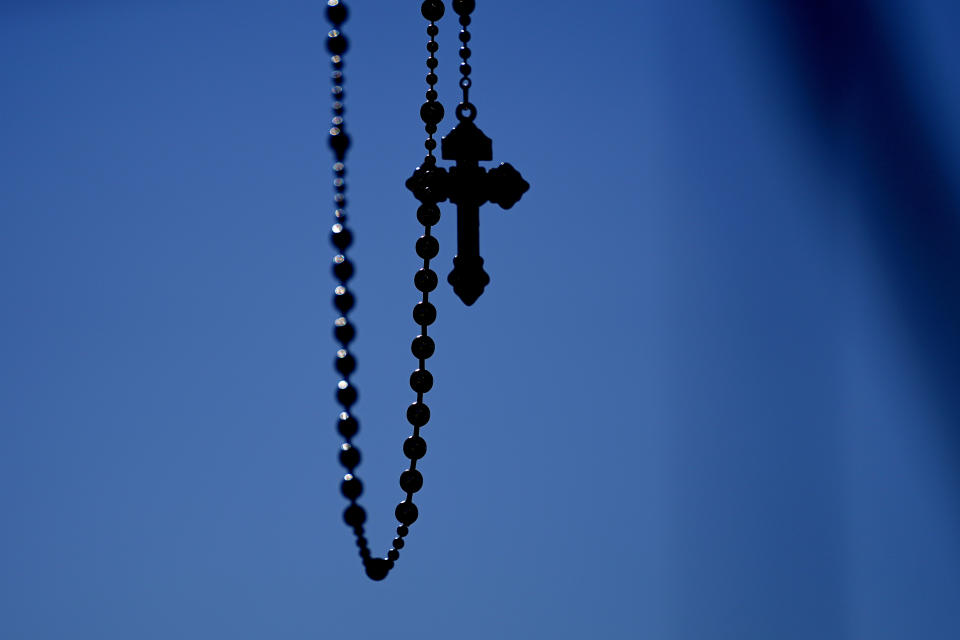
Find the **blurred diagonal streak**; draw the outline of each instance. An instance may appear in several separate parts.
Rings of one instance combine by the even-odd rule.
[[[960,400],[955,393],[960,383],[960,205],[956,188],[950,178],[946,151],[938,133],[939,123],[928,115],[927,97],[910,83],[903,49],[906,39],[890,22],[885,23],[879,5],[860,0],[835,3],[824,0],[791,0],[757,7],[768,12],[788,46],[787,57],[801,72],[815,117],[827,140],[853,141],[852,153],[844,156],[864,202],[862,226],[868,233],[915,346],[924,355],[942,407],[955,419],[949,422],[960,426]]]

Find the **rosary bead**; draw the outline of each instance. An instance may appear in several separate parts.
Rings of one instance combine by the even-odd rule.
[[[416,243],[416,251],[418,256],[426,260],[432,259],[436,257],[439,251],[439,242],[432,236],[425,235],[419,238]]]
[[[433,74],[432,72],[427,74],[426,78],[426,82],[430,85],[432,86],[437,84],[438,80],[438,76],[434,73]]]
[[[435,22],[441,19],[445,12],[445,8],[443,2],[440,0],[425,0],[421,6],[421,12],[424,18],[432,22]]]
[[[429,336],[419,335],[412,341],[412,352],[415,357],[419,359],[425,359],[429,358],[434,354],[435,348],[435,343]]]
[[[419,471],[408,469],[401,474],[399,483],[402,490],[407,493],[416,493],[423,487],[423,479],[422,475]]]
[[[472,52],[470,48],[466,46],[462,46],[459,51],[459,56],[465,60],[471,56]]]
[[[339,128],[334,127],[330,132],[330,136],[329,143],[331,148],[334,152],[338,160],[343,160],[350,145],[350,140],[348,135]]]
[[[415,402],[408,406],[406,413],[406,415],[408,422],[415,427],[421,427],[427,424],[430,418],[430,411],[428,406],[421,402]]]
[[[403,538],[398,537],[393,540],[393,547],[396,549],[403,549],[405,545]]]
[[[344,521],[350,526],[354,528],[360,527],[366,520],[366,513],[364,509],[358,505],[354,504],[349,506],[348,506],[344,512]]]
[[[421,106],[420,113],[421,119],[428,124],[436,124],[443,120],[444,114],[444,108],[439,102],[427,101]]]
[[[337,352],[337,357],[335,361],[335,367],[338,372],[345,376],[351,375],[356,368],[356,361],[354,357],[345,350],[342,349]]]
[[[326,13],[329,21],[335,25],[339,25],[346,21],[348,14],[346,6],[338,0],[328,0]]]
[[[471,35],[469,31],[463,30],[459,33],[459,40],[464,43],[468,43],[471,39]]]
[[[407,526],[412,524],[418,519],[418,509],[413,502],[403,501],[396,506],[395,513],[397,520]]]
[[[355,305],[355,297],[345,288],[341,286],[335,290],[334,305],[337,309],[343,313],[348,312]]]
[[[339,255],[334,258],[333,272],[336,278],[343,282],[347,281],[354,275],[354,266],[344,255]],[[334,230],[334,240],[335,244],[338,240],[342,240],[345,238],[338,238],[338,234]]]
[[[341,450],[339,456],[339,460],[342,466],[351,471],[360,464],[361,456],[359,450],[348,443],[341,444]]]
[[[441,215],[439,207],[434,204],[430,203],[421,205],[418,209],[417,216],[418,221],[425,227],[433,226],[439,222]]]
[[[436,37],[439,33],[439,28],[435,25],[432,24],[427,27],[427,34],[431,37]]]
[[[366,562],[365,567],[366,573],[369,578],[375,581],[380,581],[386,578],[391,567],[388,560],[379,558],[371,558]]]
[[[389,549],[387,556],[388,560],[393,561],[394,561],[398,560],[400,555],[398,551],[395,549],[391,549],[390,551]]]
[[[357,400],[358,395],[356,389],[345,380],[341,380],[338,384],[337,397],[338,402],[343,406],[348,408],[354,404]]]
[[[438,67],[439,63],[437,59],[433,57],[431,57],[427,59],[426,64],[427,65],[429,69],[435,69]]]
[[[334,29],[328,33],[327,48],[330,53],[334,55],[341,55],[346,52],[348,48],[348,44],[347,40],[338,30]]]
[[[437,125],[432,123],[425,125],[425,131],[429,134],[431,135],[436,133],[437,131]]]
[[[429,151],[432,151],[436,149],[437,145],[436,141],[432,138],[427,140],[424,143],[425,148]]]
[[[403,525],[397,527],[396,531],[397,531],[398,536],[402,537],[406,537],[409,533],[409,530],[407,526]]]
[[[345,438],[350,439],[356,435],[359,429],[359,422],[347,412],[345,411],[340,413],[337,427],[339,434]]]
[[[471,65],[466,62],[461,63],[459,68],[462,75],[469,75],[472,71]]]
[[[437,312],[435,306],[429,302],[420,302],[415,305],[413,312],[413,318],[416,324],[423,326],[431,325],[436,320]]]
[[[410,436],[404,441],[403,448],[403,452],[409,459],[414,460],[422,459],[425,455],[427,451],[427,446],[425,440],[419,436]]]
[[[342,251],[349,247],[352,243],[352,232],[342,225],[340,223],[333,225],[331,233],[331,241],[334,246]]]
[[[431,89],[426,92],[425,96],[427,100],[434,101],[438,99],[438,92],[433,89]]]
[[[429,292],[434,290],[438,283],[438,276],[432,269],[426,268],[422,268],[416,273],[414,281],[416,288],[422,292]]]
[[[341,492],[348,500],[354,500],[362,494],[363,489],[361,481],[351,474],[347,474],[344,478],[341,485]]]
[[[475,10],[475,0],[453,0],[453,8],[456,13],[461,16],[466,16]]]
[[[334,334],[336,339],[341,343],[345,345],[350,343],[355,338],[356,332],[354,326],[347,321],[343,316],[335,321]]]
[[[418,393],[427,393],[432,389],[434,382],[432,374],[428,371],[423,369],[417,369],[410,375],[410,385],[413,390]]]
[[[472,21],[470,17],[468,16],[461,16],[459,19],[459,23],[464,27],[468,27],[471,23]]]
[[[427,43],[426,47],[429,53],[435,53],[438,51],[439,47],[438,43],[435,41],[431,40],[431,41]]]

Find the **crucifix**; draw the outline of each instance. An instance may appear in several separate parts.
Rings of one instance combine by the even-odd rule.
[[[346,471],[339,489],[349,503],[342,515],[346,524],[352,529],[367,576],[376,581],[383,580],[399,559],[411,527],[420,515],[413,496],[423,488],[423,478],[417,464],[426,456],[427,446],[420,431],[430,421],[431,412],[423,397],[433,388],[433,375],[425,366],[436,347],[428,332],[438,313],[429,296],[439,282],[430,264],[439,252],[439,243],[431,232],[442,216],[437,203],[448,200],[457,206],[457,254],[448,280],[463,302],[472,306],[490,281],[479,252],[479,209],[488,201],[509,210],[530,187],[509,163],[487,171],[478,163],[492,160],[492,142],[473,122],[478,110],[469,100],[471,42],[470,23],[476,0],[452,0],[453,9],[459,17],[460,64],[462,99],[456,109],[458,124],[442,141],[441,158],[456,162],[450,169],[439,168],[433,152],[438,145],[434,137],[445,111],[438,99],[437,23],[446,12],[443,0],[422,0],[421,14],[428,22],[426,102],[420,107],[420,116],[425,124],[427,156],[406,184],[420,202],[416,218],[423,226],[423,234],[416,242],[416,253],[424,261],[414,278],[414,285],[423,295],[411,314],[421,333],[411,342],[411,352],[419,364],[410,377],[409,384],[417,399],[406,408],[406,418],[414,430],[402,446],[410,467],[401,472],[398,483],[405,496],[393,512],[399,524],[392,545],[384,557],[375,557],[369,549],[365,527],[367,513],[358,501],[364,486],[356,474],[362,458],[353,441],[360,429],[355,408],[359,395],[350,378],[358,366],[351,345],[357,334],[349,315],[356,301],[348,285],[354,274],[354,265],[347,255],[354,236],[347,226],[346,157],[350,144],[344,122],[344,55],[349,47],[340,27],[348,19],[344,0],[327,0],[327,16],[333,28],[328,34],[327,48],[331,55],[333,108],[329,142],[334,154],[334,218],[331,240],[337,251],[332,270],[337,281],[333,301],[338,314],[333,327],[338,346],[334,367],[342,377],[337,384],[336,398],[341,407],[336,429],[343,439],[338,459]]]
[[[528,184],[511,164],[505,163],[487,172],[478,162],[493,160],[492,142],[473,122],[477,109],[468,103],[461,103],[457,108],[459,123],[441,142],[442,159],[455,161],[456,165],[447,171],[433,163],[418,167],[406,185],[421,202],[439,202],[447,199],[457,206],[457,255],[453,258],[454,268],[447,278],[455,292],[467,306],[472,305],[483,292],[490,279],[483,267],[484,261],[479,252],[479,208],[486,202],[496,203],[504,209],[511,208],[529,188]]]

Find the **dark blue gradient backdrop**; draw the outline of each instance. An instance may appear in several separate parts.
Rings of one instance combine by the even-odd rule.
[[[396,569],[384,584],[367,580],[341,514],[333,374],[329,93],[323,2],[253,0],[29,2],[0,3],[0,637],[11,640],[156,640],[300,638],[775,640],[948,640],[960,637],[960,199],[960,77],[955,40],[960,8],[939,0],[824,2],[477,2],[471,43],[477,123],[494,141],[494,159],[516,165],[533,187],[512,211],[482,210],[481,247],[493,283],[475,306],[467,310],[444,283],[437,293],[436,357],[419,517]],[[418,2],[353,1],[347,74],[351,212],[355,243],[362,466],[371,545],[381,555],[392,537],[412,359],[416,204],[402,183],[422,158],[425,33]],[[456,80],[456,22],[448,8],[440,36],[440,95],[452,115]],[[448,205],[438,228],[442,278],[455,251],[455,217]]]

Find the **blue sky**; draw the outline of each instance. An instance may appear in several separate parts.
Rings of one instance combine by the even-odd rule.
[[[481,211],[481,247],[492,282],[478,304],[466,309],[444,282],[438,290],[434,387],[419,518],[396,569],[384,584],[366,580],[340,512],[330,295],[329,73],[322,2],[60,2],[0,6],[0,286],[4,309],[0,322],[0,636],[12,639],[379,638],[387,634],[468,640],[476,638],[954,638],[960,631],[960,526],[955,387],[957,332],[944,308],[904,296],[902,276],[916,265],[879,244],[873,213],[905,209],[877,185],[855,104],[824,114],[782,19],[750,2],[477,3],[471,44],[477,124],[494,140],[494,161],[514,164],[532,188],[509,213],[490,206]],[[416,204],[402,183],[421,159],[425,37],[417,2],[353,2],[347,26],[351,212],[355,243],[362,466],[372,548],[384,554],[392,536],[412,357]],[[875,5],[917,106],[915,128],[937,132],[936,168],[955,177],[960,144],[951,8],[934,1],[890,2]],[[440,34],[440,95],[452,115],[456,76],[456,28],[449,9]],[[455,252],[455,213],[447,205],[439,227],[441,277]]]

